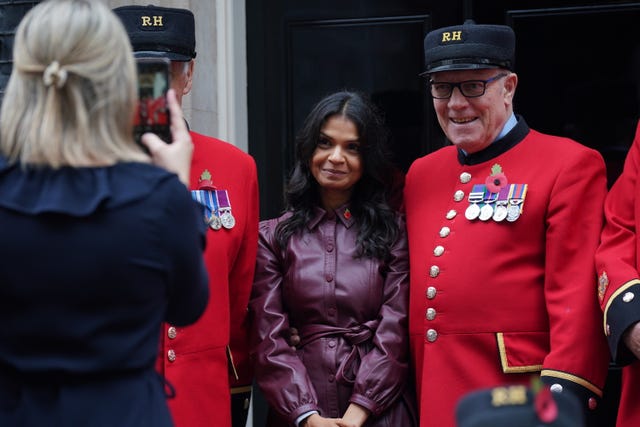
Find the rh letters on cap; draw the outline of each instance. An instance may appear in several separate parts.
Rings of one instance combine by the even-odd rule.
[[[163,25],[163,16],[159,15],[155,15],[157,16],[141,16],[142,26],[151,26],[162,27]]]
[[[442,42],[457,41],[461,41],[462,39],[461,34],[462,36],[462,31],[454,31],[450,32],[443,32],[442,35]]]

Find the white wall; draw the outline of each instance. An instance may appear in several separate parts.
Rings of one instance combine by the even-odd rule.
[[[245,1],[234,0],[107,0],[107,4],[112,8],[128,5],[145,5],[152,4],[165,7],[176,7],[189,9],[194,13],[196,25],[196,49],[197,53],[193,88],[190,94],[183,99],[183,108],[191,129],[201,133],[217,137],[228,141],[246,151],[248,151],[246,71]]]

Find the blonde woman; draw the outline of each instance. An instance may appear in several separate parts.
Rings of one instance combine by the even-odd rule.
[[[99,0],[47,0],[32,8],[17,28],[14,50],[14,67],[3,102],[0,118],[0,309],[6,326],[0,333],[0,426],[161,426],[172,426],[164,395],[173,391],[154,371],[161,321],[183,326],[196,321],[206,307],[208,296],[207,277],[202,260],[204,229],[198,210],[187,189],[192,146],[174,92],[168,93],[173,124],[171,145],[148,133],[143,138],[151,157],[133,141],[132,121],[135,104],[135,66],[129,40],[118,18]]]

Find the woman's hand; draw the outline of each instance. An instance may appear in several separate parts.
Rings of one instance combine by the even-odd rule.
[[[185,122],[183,116],[182,110],[177,100],[174,90],[170,89],[167,94],[168,107],[170,111],[171,125],[172,143],[169,144],[163,141],[156,135],[152,133],[145,133],[142,137],[142,143],[148,148],[153,164],[157,165],[177,174],[181,182],[189,187],[191,161],[193,152],[193,144]]]
[[[330,418],[325,418],[317,414],[312,414],[300,423],[300,427],[339,427],[340,425],[339,423],[340,419]]]
[[[339,427],[359,427],[363,426],[370,414],[370,411],[359,405],[351,403],[345,412],[345,413],[341,419],[339,419],[337,423]]]

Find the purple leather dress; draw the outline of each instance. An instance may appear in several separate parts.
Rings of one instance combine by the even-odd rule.
[[[391,257],[387,262],[369,258],[354,258],[358,223],[344,206],[329,213],[319,208],[303,233],[291,236],[286,248],[280,248],[274,237],[276,225],[287,216],[261,222],[255,278],[250,308],[253,321],[251,354],[255,368],[256,379],[270,406],[268,426],[293,425],[298,416],[315,409],[324,417],[341,417],[351,401],[373,412],[365,426],[415,426],[413,387],[410,383],[408,351],[407,313],[408,309],[408,266],[407,245],[403,219],[398,217],[402,233],[391,249]],[[295,327],[300,331],[301,343],[294,350],[287,341],[290,327]]]

